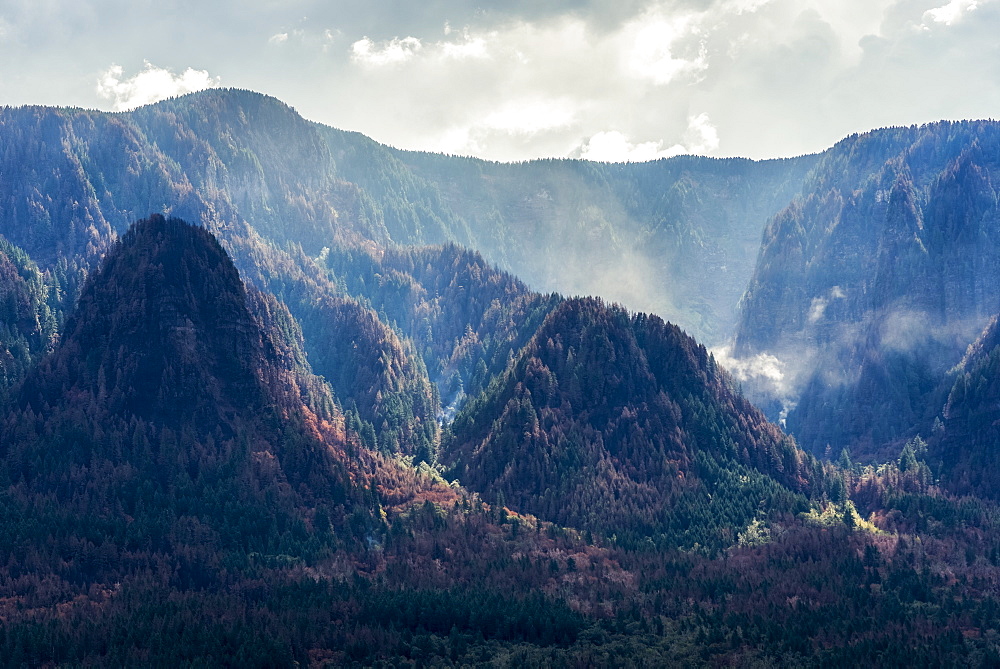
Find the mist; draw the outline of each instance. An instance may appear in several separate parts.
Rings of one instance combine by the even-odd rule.
[[[961,362],[989,319],[976,316],[946,320],[927,311],[906,306],[904,301],[885,311],[869,310],[861,315],[832,322],[825,318],[829,305],[846,294],[838,286],[806,303],[802,330],[783,334],[776,345],[749,355],[735,356],[731,344],[710,349],[719,364],[729,371],[747,398],[800,441],[801,445],[822,455],[818,450],[827,445],[833,454],[848,446],[857,455],[883,447],[891,435],[913,427],[913,422],[937,414],[935,388],[945,382],[950,369]],[[897,397],[897,378],[906,378],[906,397]],[[893,402],[896,414],[887,414],[878,407]],[[828,421],[837,421],[842,427],[831,432]]]

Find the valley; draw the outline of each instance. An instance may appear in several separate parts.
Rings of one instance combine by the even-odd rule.
[[[995,470],[1000,255],[996,176],[1000,124],[990,121],[889,128],[851,136],[820,154],[766,161],[679,156],[640,164],[553,160],[507,163],[392,149],[361,135],[309,122],[277,99],[238,89],[211,89],[119,113],[48,107],[0,108],[0,621],[0,648],[11,666],[164,664],[278,666],[844,666],[858,663],[987,666],[1000,660],[1000,515]]]

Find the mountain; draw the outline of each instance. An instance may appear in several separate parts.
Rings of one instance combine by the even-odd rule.
[[[701,340],[718,345],[734,332],[736,306],[750,276],[764,223],[796,194],[817,155],[787,160],[757,161],[684,156],[647,163],[606,164],[569,160],[546,160],[510,164],[390,149],[358,134],[318,126],[337,163],[337,174],[357,185],[378,202],[394,241],[406,243],[453,241],[475,248],[490,262],[513,273],[538,290],[575,295],[595,294],[637,310],[659,313]]]
[[[940,413],[928,435],[927,460],[939,476],[943,485],[957,495],[974,495],[991,499],[1000,499],[1000,482],[996,475],[998,461],[996,447],[1000,422],[1000,387],[996,384],[1000,374],[1000,328],[995,316],[978,339],[969,348],[961,362],[948,376],[944,385],[943,401],[939,396]]]
[[[479,253],[451,244],[439,246],[379,249],[375,252],[363,249],[328,249],[317,261],[348,294],[360,296],[376,310],[382,320],[393,325],[411,339],[441,394],[445,413],[452,414],[468,397],[478,394],[507,364],[511,356],[527,342],[546,316],[561,300],[561,296],[536,294],[517,278],[490,265]]]
[[[490,262],[525,279],[534,289],[572,294],[595,293],[637,309],[661,313],[694,334],[718,344],[731,334],[738,300],[750,275],[762,227],[798,190],[815,157],[763,162],[682,157],[646,164],[603,165],[580,161],[541,161],[512,165],[397,151],[357,135],[306,122],[295,111],[273,98],[239,90],[208,90],[116,115],[73,109],[29,107],[2,110],[0,169],[9,177],[0,188],[3,201],[12,203],[0,221],[0,232],[45,269],[64,257],[75,275],[86,269],[131,222],[154,210],[201,222],[225,240],[247,235],[246,226],[282,250],[295,243],[312,257],[334,242],[418,245],[452,242],[476,249]]]
[[[995,328],[953,366],[991,315],[991,123],[943,124],[854,136],[825,153],[782,162],[679,158],[634,166],[551,160],[512,165],[400,151],[304,120],[277,99],[215,89],[120,114],[33,107],[0,110],[0,366],[5,376],[0,406],[0,657],[13,666],[95,665],[412,666],[846,666],[864,662],[988,666],[996,663],[1000,522],[990,476]],[[860,434],[834,463],[809,455],[750,403],[751,383],[720,368],[724,359],[684,332],[724,341],[768,220],[756,273],[745,296],[736,352],[784,384],[784,401],[803,397],[786,422],[802,434],[807,415],[824,435]],[[814,350],[793,380],[787,352]],[[537,288],[570,293],[599,288],[609,300],[537,292]],[[660,317],[629,311],[638,304],[664,304]],[[829,384],[841,364],[858,382]]]
[[[0,426],[0,525],[4,533],[0,643],[6,661],[20,664],[244,661],[259,667],[321,659],[334,664],[383,658],[384,650],[369,643],[374,634],[394,644],[452,632],[457,659],[486,634],[495,643],[565,644],[573,641],[586,622],[557,592],[568,587],[579,607],[596,608],[622,587],[597,585],[605,578],[624,584],[621,569],[601,550],[525,516],[514,526],[473,497],[443,482],[435,470],[371,452],[348,425],[327,385],[311,372],[300,332],[288,310],[273,297],[245,287],[232,261],[210,232],[177,219],[155,215],[132,226],[89,277],[58,344],[37,363],[15,389]],[[588,574],[563,587],[558,565],[570,553],[588,567]],[[530,569],[509,556],[532,556]]]
[[[10,490],[8,504],[44,504],[36,529],[26,525],[10,542],[25,548],[39,530],[88,537],[110,557],[87,578],[107,578],[129,565],[152,564],[163,552],[175,558],[186,548],[193,559],[213,565],[234,549],[273,553],[280,544],[301,544],[310,536],[318,539],[317,514],[324,515],[326,525],[343,529],[349,512],[371,517],[372,505],[356,482],[363,471],[343,455],[347,443],[341,418],[332,413],[322,420],[295,396],[269,384],[280,371],[263,354],[278,339],[263,332],[249,311],[247,295],[235,267],[210,233],[177,220],[155,216],[137,223],[109,252],[98,271],[88,281],[57,347],[34,367],[14,393],[14,402],[2,429],[3,479]]]
[[[1000,303],[1000,262],[995,160],[991,159],[1000,144],[1000,125],[985,121],[936,124],[880,130],[846,139],[825,153],[806,181],[802,194],[772,220],[765,232],[757,268],[742,301],[734,352],[745,360],[768,354],[785,363],[785,376],[780,393],[787,415],[787,426],[803,446],[822,454],[831,445],[834,454],[847,445],[857,456],[880,456],[881,446],[912,435],[914,428],[930,425],[937,410],[934,392],[947,370],[957,362]]]
[[[823,471],[731,387],[731,381],[705,349],[675,327],[654,316],[636,315],[594,299],[573,299],[558,305],[504,372],[482,394],[468,403],[451,424],[451,439],[442,448],[455,476],[491,501],[565,525],[582,528],[634,544],[650,539],[662,546],[700,546],[716,549],[725,546],[760,513],[790,513],[808,508],[804,493],[823,490]]]
[[[339,412],[343,402],[312,372],[303,329],[280,299],[245,285],[225,251],[207,230],[155,215],[132,226],[89,277],[58,341],[15,389],[0,431],[0,524],[6,540],[0,574],[0,645],[8,662],[19,664],[227,663],[269,666],[308,662],[333,666],[398,661],[465,664],[494,660],[565,665],[733,663],[824,660],[844,663],[875,653],[961,662],[995,650],[989,642],[960,634],[970,619],[988,621],[993,600],[968,584],[970,573],[994,575],[993,566],[964,563],[969,551],[1000,555],[1000,547],[979,546],[999,515],[898,487],[899,470],[851,481],[851,493],[874,502],[871,518],[896,535],[883,537],[844,500],[844,474],[807,457],[743,399],[704,347],[664,321],[590,299],[533,298],[554,305],[502,373],[461,410],[441,456],[495,504],[442,479],[428,463],[371,452]],[[438,287],[436,300],[465,284],[454,279],[471,269],[514,305],[528,305],[516,280],[481,265],[476,255],[443,246],[382,257],[374,269],[409,268],[410,289]],[[962,529],[927,536],[928,551],[911,549],[910,523],[962,515]],[[467,314],[498,315],[495,296],[488,307],[466,299]],[[439,333],[455,327],[443,314],[427,322]],[[429,272],[424,261],[435,254],[452,260]],[[566,486],[555,497],[533,484],[537,475],[543,484]],[[555,525],[524,512],[531,507],[560,521]],[[942,567],[960,576],[953,584],[935,576]],[[497,350],[514,345],[521,334],[511,334]]]

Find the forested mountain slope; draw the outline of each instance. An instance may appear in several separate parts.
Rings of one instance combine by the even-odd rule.
[[[945,392],[938,395],[939,415],[928,434],[928,460],[945,486],[957,494],[974,495],[1000,500],[1000,454],[997,449],[1000,438],[1000,360],[1000,328],[995,316],[975,343],[971,345],[962,361],[947,377]]]
[[[663,314],[698,336],[718,343],[732,332],[736,303],[747,282],[763,226],[798,190],[815,157],[760,162],[683,157],[646,164],[596,164],[583,161],[539,161],[514,165],[396,151],[361,136],[309,123],[275,99],[243,90],[209,90],[119,114],[42,107],[6,108],[0,114],[0,168],[7,177],[0,186],[0,201],[9,202],[0,233],[46,268],[64,257],[72,274],[86,268],[130,222],[153,211],[200,220],[225,239],[248,220],[257,234],[281,247],[298,243],[311,257],[333,241],[420,244],[454,242],[479,250],[485,258],[545,291],[600,294],[634,308]]]
[[[31,363],[46,352],[57,332],[60,314],[52,306],[57,303],[58,286],[50,285],[35,263],[21,250],[0,237],[0,396],[12,385],[23,377]]]
[[[749,279],[764,223],[798,193],[816,155],[787,160],[757,161],[686,156],[639,164],[607,164],[567,160],[545,160],[516,164],[500,164],[475,159],[393,150],[355,133],[320,127],[337,163],[337,174],[363,188],[380,206],[396,241],[437,241],[443,231],[453,231],[448,238],[479,250],[488,260],[516,274],[536,289],[574,295],[599,295],[633,309],[661,314],[707,344],[719,344],[731,335],[735,321],[735,307]]]
[[[768,288],[767,271],[780,276],[806,230],[822,242],[818,210],[791,226],[816,189],[872,199],[872,211],[852,221],[863,239],[873,219],[883,227],[858,274],[873,273],[866,296],[881,310],[903,296],[929,313],[935,304],[946,325],[965,312],[991,314],[988,280],[969,300],[941,287],[916,300],[907,290],[939,280],[920,254],[953,244],[925,234],[934,215],[949,219],[944,237],[957,240],[989,210],[989,160],[966,146],[967,162],[948,157],[971,127],[987,142],[992,124],[890,130],[851,140],[819,157],[761,163],[684,158],[634,166],[555,161],[508,165],[397,151],[308,122],[274,99],[242,91],[208,91],[119,115],[44,107],[0,110],[0,344],[6,394],[0,405],[0,656],[13,665],[456,665],[545,666],[852,665],[862,661],[987,665],[997,661],[1000,512],[989,499],[991,480],[966,474],[991,462],[989,454],[960,451],[991,429],[992,333],[944,383],[934,366],[953,349],[936,333],[926,339],[926,387],[898,374],[886,376],[926,408],[929,437],[900,443],[882,465],[859,464],[845,451],[836,465],[810,457],[751,405],[706,349],[675,325],[604,301],[538,293],[508,270],[523,267],[537,285],[588,269],[603,287],[605,270],[661,278],[685,328],[721,333],[738,290],[731,273],[769,215],[800,193],[796,203],[773,220],[747,304],[807,282],[816,265]],[[827,302],[803,298],[761,313],[787,330],[785,307],[807,300],[806,322],[836,315],[849,290],[827,287]],[[978,249],[980,261],[946,287],[990,270],[988,249]],[[199,227],[158,216],[127,226],[154,211],[189,216]],[[874,319],[883,348],[898,321]],[[869,370],[891,370],[890,357],[869,355]],[[748,336],[739,343],[752,353],[771,344]],[[939,140],[940,129],[954,128],[955,142]]]
[[[932,396],[945,371],[957,362],[1000,303],[1000,217],[995,186],[1000,148],[1000,125],[993,122],[951,122],[918,127],[886,129],[848,138],[824,154],[798,197],[768,225],[755,273],[741,304],[735,352],[748,358],[765,352],[786,363],[783,389],[788,427],[804,446],[822,454],[829,443],[836,452],[848,445],[859,455],[875,455],[883,444],[908,436],[921,425],[928,426],[939,409]]]
[[[374,525],[375,502],[360,483],[364,466],[344,456],[347,441],[342,418],[332,411],[322,418],[274,381],[297,378],[297,370],[263,354],[281,339],[260,329],[249,310],[247,297],[237,271],[218,243],[205,230],[159,216],[137,223],[109,253],[98,271],[90,278],[55,350],[40,361],[16,390],[0,431],[5,517],[16,508],[34,509],[6,540],[22,559],[36,550],[39,533],[58,536],[54,551],[70,551],[72,542],[83,536],[103,551],[105,560],[88,568],[75,561],[63,578],[106,581],[186,554],[193,570],[216,564],[234,551],[276,553],[281,545],[302,544],[312,535],[315,549],[334,538],[317,536],[317,514],[324,516],[326,526],[345,528],[349,513]]]
[[[363,249],[329,248],[317,261],[348,294],[360,296],[387,321],[410,337],[441,392],[445,411],[451,414],[470,396],[478,394],[507,364],[512,354],[527,342],[549,311],[563,299],[557,295],[542,295],[532,291],[515,277],[490,265],[478,253],[450,244],[440,246],[379,249],[375,252]]]
[[[559,304],[499,379],[457,415],[443,453],[458,478],[490,500],[563,524],[617,537],[629,545],[651,540],[662,546],[724,547],[764,509],[769,513],[790,513],[807,509],[806,493],[824,494],[824,471],[733,389],[729,377],[699,344],[656,316],[635,315],[593,299],[574,299]]]
[[[564,533],[516,534],[476,498],[443,483],[430,468],[419,470],[369,451],[345,421],[328,390],[310,372],[292,316],[273,297],[245,288],[235,267],[211,233],[177,220],[154,216],[131,227],[88,280],[59,344],[35,365],[4,406],[0,432],[0,524],[4,537],[0,582],[1,647],[6,661],[22,664],[192,661],[222,663],[240,658],[256,667],[306,662],[314,651],[332,663],[361,658],[375,659],[388,651],[368,643],[373,634],[399,645],[414,628],[458,635],[466,645],[485,634],[504,643],[568,644],[582,628],[584,618],[563,600],[598,608],[624,591],[622,570],[602,550]],[[588,566],[590,574],[565,585],[549,565],[568,551]],[[510,559],[513,553],[533,557],[528,566]]]

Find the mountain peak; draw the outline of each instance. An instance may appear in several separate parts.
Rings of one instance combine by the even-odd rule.
[[[9,424],[21,423],[14,431],[0,426],[0,442],[12,466],[6,476],[24,485],[25,495],[57,494],[69,512],[89,517],[121,518],[115,510],[121,503],[144,531],[159,532],[152,518],[139,517],[149,509],[169,507],[177,519],[193,514],[215,531],[220,545],[267,545],[273,537],[265,525],[233,532],[245,512],[285,527],[304,527],[321,506],[324,518],[336,525],[357,501],[357,488],[350,479],[365,476],[340,451],[342,435],[317,431],[313,414],[268,384],[268,370],[283,363],[267,357],[261,329],[249,310],[246,290],[229,256],[208,231],[178,219],[154,215],[135,224],[109,252],[99,270],[89,278],[57,349],[41,361],[22,384]],[[86,492],[65,486],[68,478],[88,482]]]
[[[259,340],[246,304],[246,295],[238,271],[211,233],[178,219],[154,215],[135,224],[107,256],[101,268],[84,287],[76,313],[67,321],[63,345],[21,393],[27,403],[54,402],[53,393],[61,389],[45,383],[56,368],[68,371],[71,386],[107,398],[110,414],[133,414],[148,420],[201,422],[216,418],[228,424],[234,411],[260,409],[264,399],[251,362],[258,356]]]

